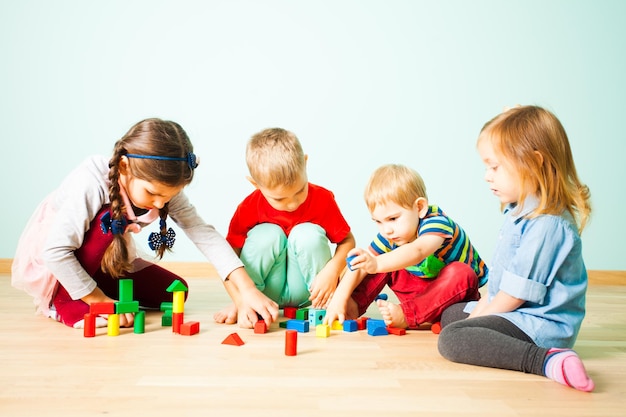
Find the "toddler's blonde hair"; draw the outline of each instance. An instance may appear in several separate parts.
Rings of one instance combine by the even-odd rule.
[[[364,198],[370,213],[375,209],[377,205],[392,202],[397,204],[405,208],[412,208],[416,200],[421,197],[427,199],[426,187],[422,178],[415,170],[406,166],[397,164],[387,164],[376,169],[371,175],[364,192]]]

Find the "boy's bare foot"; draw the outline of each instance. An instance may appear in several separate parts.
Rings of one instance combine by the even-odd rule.
[[[386,325],[392,327],[406,329],[408,326],[402,308],[398,305],[392,303],[385,300],[380,299],[376,301],[376,302],[383,319]]]
[[[237,323],[238,312],[237,308],[234,303],[214,314],[214,319],[216,323],[229,324],[233,324]]]

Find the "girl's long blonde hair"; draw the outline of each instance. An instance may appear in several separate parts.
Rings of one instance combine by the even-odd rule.
[[[581,182],[578,176],[568,138],[563,126],[552,112],[537,106],[520,106],[508,110],[500,114],[485,124],[477,141],[489,140],[495,151],[519,176],[521,191],[517,201],[523,202],[530,193],[539,197],[539,205],[531,215],[550,214],[560,215],[564,211],[568,211],[574,219],[580,234],[588,222],[591,211],[589,188]]]

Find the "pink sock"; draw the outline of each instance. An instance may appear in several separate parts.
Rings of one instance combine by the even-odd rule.
[[[548,351],[544,364],[544,372],[547,377],[555,381],[581,391],[590,392],[594,389],[594,382],[588,375],[581,360],[574,350],[553,348]]]

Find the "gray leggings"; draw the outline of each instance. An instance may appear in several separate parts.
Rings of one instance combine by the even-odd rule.
[[[466,303],[459,303],[451,306],[443,312],[441,321],[442,329],[438,341],[438,348],[441,355],[448,360],[455,362],[487,367],[519,371],[544,376],[544,362],[548,349],[537,346],[527,335],[511,322],[500,316],[491,315],[467,319],[468,314],[463,312]]]

